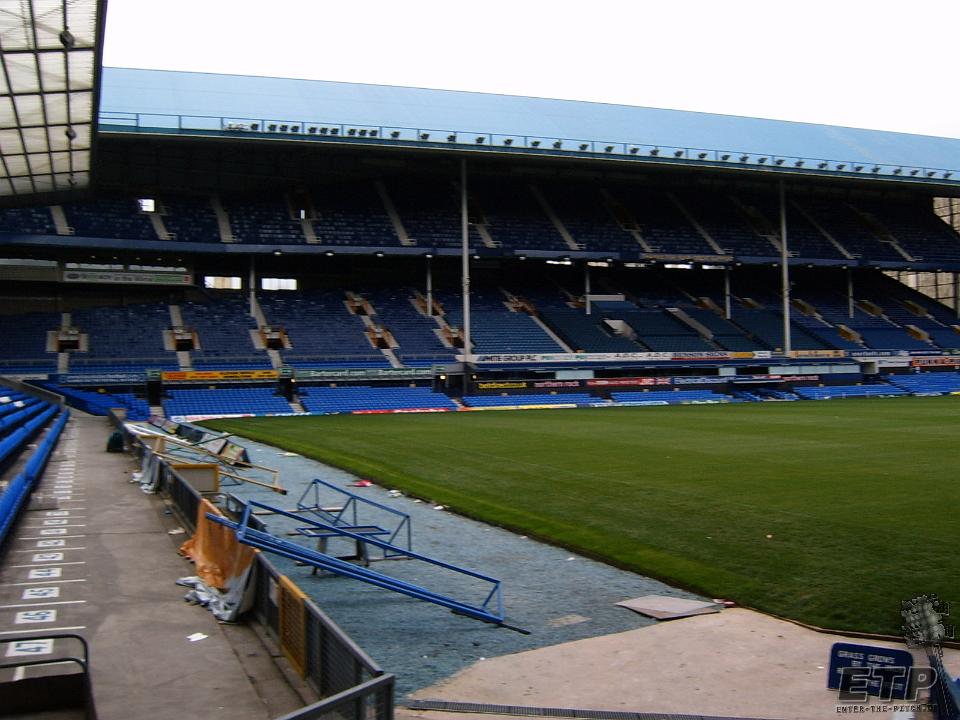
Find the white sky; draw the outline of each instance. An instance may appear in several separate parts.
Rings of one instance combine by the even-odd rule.
[[[109,0],[104,65],[404,85],[628,104],[832,124],[960,138],[960,41],[960,0],[948,0],[484,0],[468,3],[458,0],[170,0]]]

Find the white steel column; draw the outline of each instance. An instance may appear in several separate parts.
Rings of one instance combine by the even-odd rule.
[[[724,272],[724,315],[725,319],[730,320],[731,318],[731,288],[730,267],[725,265]]]
[[[426,255],[426,286],[427,308],[427,313],[428,317],[433,317],[433,293],[432,270],[432,255]]]
[[[463,326],[463,339],[465,363],[469,364],[472,360],[471,330],[470,315],[470,265],[468,211],[467,175],[466,159],[461,159],[461,192],[462,262]]]
[[[790,326],[790,285],[788,261],[785,187],[782,179],[779,188],[780,192],[781,258],[782,305],[783,321],[784,352],[789,353],[792,349]]]
[[[852,271],[848,266],[847,271],[847,288],[848,310],[848,317],[853,320],[854,314],[854,288],[852,275]]]
[[[585,264],[584,268],[585,306],[586,314],[591,315],[591,280],[589,266]]]

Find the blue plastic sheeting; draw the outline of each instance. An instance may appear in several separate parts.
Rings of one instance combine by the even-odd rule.
[[[60,435],[70,415],[69,411],[64,411],[28,461],[21,473],[17,475],[0,497],[0,546],[14,522],[23,504],[29,496],[36,482],[39,478]],[[57,410],[51,407],[40,419],[45,423]]]
[[[565,138],[737,151],[766,154],[938,168],[960,168],[960,140],[891,132],[684,111],[562,100],[367,84],[138,69],[103,68],[100,113],[119,112],[242,118],[270,118],[321,123],[400,127],[511,135]]]

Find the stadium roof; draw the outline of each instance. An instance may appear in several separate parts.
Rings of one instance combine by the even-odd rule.
[[[99,120],[103,131],[251,136],[280,140],[367,143],[593,157],[675,164],[700,164],[747,170],[850,176],[960,186],[960,140],[826,125],[619,105],[454,91],[309,80],[134,69],[104,68]]]
[[[28,196],[81,189],[89,183],[97,75],[99,63],[105,0],[22,0],[17,3],[6,3],[0,11],[0,172],[0,196]]]

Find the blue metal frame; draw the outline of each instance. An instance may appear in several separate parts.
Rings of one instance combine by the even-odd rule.
[[[297,509],[315,514],[321,521],[328,522],[340,528],[376,527],[389,536],[386,541],[391,546],[397,545],[397,539],[403,534],[405,551],[412,551],[412,522],[409,515],[388,506],[339,487],[321,479],[314,479],[306,488],[297,502]],[[358,510],[359,505],[371,507],[401,518],[399,524],[393,529],[379,527],[360,518]],[[326,488],[348,498],[341,508],[335,511],[324,509],[320,501],[320,488]],[[384,558],[397,556],[384,549]],[[304,501],[308,496],[312,495],[312,505]]]
[[[448,608],[458,614],[506,627],[500,580],[449,563],[404,549],[373,537],[352,532],[343,527],[306,518],[299,514],[254,501],[248,501],[238,523],[216,514],[208,513],[206,518],[235,530],[238,542],[340,575],[356,579],[378,587]],[[371,544],[397,555],[424,562],[490,584],[491,588],[481,605],[474,605],[405,581],[385,575],[255,529],[250,524],[254,507],[301,522],[306,522],[322,531],[332,532],[337,536]]]

